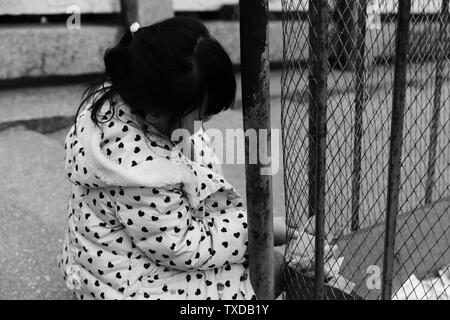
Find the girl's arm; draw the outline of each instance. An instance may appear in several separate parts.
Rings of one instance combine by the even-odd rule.
[[[158,264],[183,271],[196,269],[203,270],[222,266],[226,264],[242,263],[247,261],[247,215],[245,210],[237,210],[236,212],[219,215],[209,218],[195,218],[189,209],[188,202],[180,189],[172,189],[167,188],[127,188],[123,191],[117,192],[116,200],[116,211],[118,217],[131,237],[132,241],[153,261]]]

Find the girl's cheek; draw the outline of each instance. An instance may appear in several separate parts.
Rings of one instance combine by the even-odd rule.
[[[183,119],[183,121],[181,123],[182,128],[180,129],[183,129],[188,130],[191,135],[192,133],[192,129],[193,125],[191,120],[190,122],[190,119]]]
[[[184,120],[182,123],[183,129],[184,129],[188,130],[191,135],[195,133],[195,125],[199,120],[193,117],[189,117],[185,119]]]

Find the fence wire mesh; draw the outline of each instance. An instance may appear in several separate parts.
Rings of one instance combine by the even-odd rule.
[[[314,103],[311,86],[318,81],[312,67],[320,55],[311,46],[311,34],[325,31],[328,38],[325,173],[325,240],[330,250],[324,261],[325,283],[324,299],[380,299],[382,290],[381,285],[383,261],[392,106],[393,102],[398,0],[336,0],[332,1],[282,0],[283,40],[282,117],[287,225],[302,230],[315,219],[311,207],[310,187],[315,181],[310,172],[310,156],[315,157],[310,127],[310,105]],[[450,299],[450,61],[450,17],[448,0],[412,0],[411,4],[401,165],[401,172],[392,285],[394,299]],[[289,299],[315,298],[314,273],[315,238],[310,236],[315,230],[287,243],[285,256],[288,266],[285,277]],[[319,12],[325,5],[328,17],[325,29],[311,21],[311,10]]]

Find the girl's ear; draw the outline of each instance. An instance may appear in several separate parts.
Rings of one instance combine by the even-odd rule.
[[[157,123],[161,121],[161,117],[162,117],[161,113],[152,111],[153,112],[149,112],[146,116],[145,119],[149,122],[153,124],[153,123]]]
[[[166,135],[170,134],[170,116],[166,113],[158,111],[153,111],[149,113],[145,116],[145,120],[150,124],[157,129],[162,133]]]

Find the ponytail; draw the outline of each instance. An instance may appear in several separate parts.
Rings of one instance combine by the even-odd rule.
[[[77,116],[83,104],[90,103],[91,120],[97,125],[108,121],[115,116],[115,106],[120,99],[136,114],[144,118],[149,114],[162,113],[169,116],[172,122],[178,121],[207,101],[207,105],[201,116],[209,117],[229,108],[235,103],[236,83],[231,59],[217,40],[212,37],[205,26],[198,20],[186,17],[174,17],[143,28],[138,26],[125,32],[117,45],[106,51],[104,57],[105,73],[85,89],[83,100],[78,109]],[[106,102],[110,102],[108,116],[98,114]]]
[[[96,124],[107,122],[113,118],[115,114],[115,109],[116,99],[120,89],[115,85],[116,81],[113,81],[122,73],[119,67],[123,70],[127,68],[125,63],[128,59],[127,53],[129,45],[133,39],[133,35],[130,30],[127,30],[120,40],[117,46],[107,50],[104,56],[105,72],[96,79],[88,83],[83,93],[81,102],[77,110],[75,118],[75,135],[76,133],[76,120],[83,106],[90,103],[91,115],[91,120]],[[108,102],[111,111],[108,117],[99,117],[99,112],[106,102]]]

